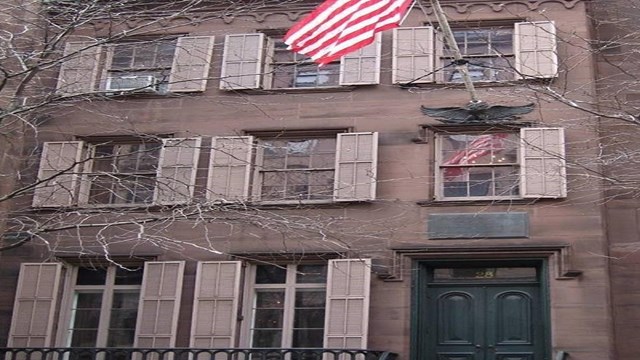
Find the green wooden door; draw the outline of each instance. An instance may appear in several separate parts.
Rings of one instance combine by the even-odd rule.
[[[419,360],[545,360],[544,321],[539,283],[493,282],[484,279],[462,283],[430,283],[426,289],[424,302],[419,300],[418,306],[425,306],[418,314],[425,318],[420,319],[418,342],[427,342],[419,347]]]

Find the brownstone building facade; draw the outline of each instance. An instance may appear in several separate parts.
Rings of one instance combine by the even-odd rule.
[[[633,359],[632,343],[615,331],[634,328],[613,314],[623,309],[614,274],[624,273],[621,263],[611,266],[603,206],[609,198],[602,188],[598,116],[574,104],[596,103],[596,63],[591,50],[593,25],[587,2],[551,0],[494,2],[442,1],[479,96],[488,105],[522,106],[532,103],[533,111],[517,117],[444,120],[424,115],[420,108],[465,107],[470,99],[430,6],[414,6],[400,28],[380,34],[370,46],[321,68],[288,51],[282,41],[283,32],[313,7],[306,3],[249,4],[236,10],[204,5],[174,16],[175,8],[137,8],[125,18],[97,16],[65,36],[59,52],[63,59],[47,84],[53,105],[43,106],[37,114],[46,117],[27,140],[24,184],[39,180],[34,189],[11,206],[8,233],[33,237],[27,244],[1,253],[0,310],[0,346],[6,345],[9,360],[26,356],[19,348],[66,348],[58,356],[131,357],[126,348],[246,349],[214,356],[310,357],[282,350],[291,348],[331,349],[372,349],[366,357],[397,356],[401,359],[488,359],[533,360],[570,358],[578,360]],[[81,354],[77,348],[117,348],[126,353]],[[173,351],[160,356],[186,356]]]

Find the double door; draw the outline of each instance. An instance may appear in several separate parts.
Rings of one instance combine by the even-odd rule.
[[[542,305],[540,286],[537,282],[528,283],[501,281],[492,282],[481,278],[461,283],[434,282],[429,284],[424,293],[427,297],[418,302],[423,308],[419,312],[418,341],[422,343],[418,348],[420,360],[545,360],[545,316]]]

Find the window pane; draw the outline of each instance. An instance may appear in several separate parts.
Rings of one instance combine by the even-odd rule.
[[[142,267],[135,269],[128,270],[118,267],[117,266],[115,277],[115,285],[138,285],[142,283],[143,268]]]
[[[493,196],[493,168],[487,168],[482,167],[478,168],[469,168],[469,192],[470,196]]]
[[[115,291],[113,295],[113,301],[112,305],[108,335],[107,346],[122,346],[129,347],[133,345],[136,324],[139,294],[138,292]]]
[[[327,277],[327,265],[320,265],[310,264],[308,265],[298,265],[296,269],[297,270],[296,277],[296,283],[326,283]]]
[[[519,182],[520,178],[519,169],[515,167],[511,167],[495,168],[495,191],[496,195],[503,196],[515,196],[519,195]]]
[[[107,273],[106,269],[96,268],[86,268],[82,267],[78,269],[76,284],[79,285],[104,285],[106,280],[106,273]]]
[[[134,46],[126,44],[120,44],[122,45],[117,45],[114,49],[111,66],[112,69],[124,69],[131,68],[133,60],[133,52]]]
[[[70,327],[71,333],[71,346],[85,346],[92,347],[96,345],[97,337],[97,330],[99,326],[102,298],[103,294],[100,292],[96,293],[75,293],[74,305],[71,310],[72,322]]]
[[[254,311],[253,328],[253,346],[260,347],[281,347],[282,331],[284,315],[285,293],[283,290],[271,291],[266,290],[264,291],[260,290],[256,292],[256,298]]]
[[[256,284],[284,284],[286,281],[286,267],[279,266],[273,265],[258,265],[256,268]]]
[[[322,345],[321,338],[322,340],[324,330],[325,304],[326,293],[324,289],[297,289],[295,296],[294,324],[293,341],[293,347],[313,347]]]
[[[70,347],[95,347],[96,345],[97,334],[97,330],[74,330],[71,339]]]
[[[254,347],[273,348],[277,348],[282,347],[282,330],[253,330],[252,345]]]
[[[256,292],[256,308],[266,308],[279,309],[284,308],[284,291],[278,290],[261,290]]]

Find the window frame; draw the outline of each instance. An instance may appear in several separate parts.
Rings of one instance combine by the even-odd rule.
[[[567,197],[567,179],[565,145],[565,133],[563,127],[534,127],[529,123],[510,124],[480,125],[439,125],[423,126],[425,130],[429,129],[429,136],[433,143],[432,149],[433,153],[433,179],[432,198],[437,202],[474,201],[491,201],[533,199],[558,199]],[[514,133],[518,139],[518,143],[516,147],[519,168],[518,177],[519,194],[507,197],[484,196],[478,197],[444,197],[444,191],[440,173],[441,153],[440,155],[441,145],[438,139],[440,134],[445,135],[457,134],[464,135],[470,133],[480,134],[499,133]]]
[[[141,139],[121,139],[96,141],[88,143],[86,150],[88,160],[85,165],[85,169],[82,173],[80,187],[79,204],[84,207],[127,207],[150,206],[155,205],[155,198],[158,176],[158,170],[161,165],[161,156],[163,149],[163,145],[161,140],[157,141],[156,140],[148,141]],[[113,176],[114,172],[104,173],[98,173],[94,172],[94,168],[96,161],[96,153],[97,147],[111,144],[114,146],[122,145],[147,144],[158,144],[157,157],[154,170],[146,171],[145,175],[154,182],[153,188],[149,202],[105,203],[91,203],[91,191],[93,183],[92,177],[104,176],[109,177]],[[137,176],[134,172],[132,176]],[[125,174],[116,174],[120,176]]]
[[[179,36],[155,39],[128,39],[122,42],[105,45],[105,61],[101,79],[100,90],[108,92],[125,92],[129,91],[140,92],[147,92],[165,94],[170,92],[169,87],[171,77],[174,70],[175,62],[178,48]],[[134,89],[109,89],[108,86],[111,78],[118,78],[137,77],[140,76],[151,76],[155,79],[154,83],[146,88]],[[135,66],[135,50],[146,45],[155,45],[156,50],[154,64],[149,66]],[[116,53],[118,47],[125,47],[126,45],[134,48],[130,63],[131,67],[114,68],[113,64]],[[157,58],[161,48],[153,42],[166,42],[172,44],[172,53],[166,64],[157,64]],[[118,76],[113,74],[127,74],[123,76]]]
[[[380,83],[381,36],[377,33],[373,43],[352,53],[341,57],[335,64],[339,64],[339,81],[335,86],[275,88],[271,86],[272,78],[270,65],[274,49],[273,42],[268,39],[280,36],[283,32],[279,30],[265,30],[252,33],[236,34],[229,34],[225,36],[224,48],[222,59],[219,89],[226,91],[249,90],[258,89],[276,91],[342,91],[340,89],[351,89],[351,85],[375,85]]]
[[[257,298],[257,290],[276,290],[283,289],[285,298],[283,306],[282,334],[279,348],[292,348],[294,331],[295,301],[296,294],[298,289],[318,290],[320,289],[324,290],[325,302],[324,307],[325,317],[328,310],[328,305],[326,302],[326,297],[328,289],[328,273],[325,273],[325,281],[320,283],[296,283],[297,266],[302,265],[325,265],[328,272],[329,265],[325,262],[312,261],[314,262],[290,263],[271,263],[249,264],[249,270],[245,285],[245,296],[243,297],[244,311],[244,318],[249,321],[244,322],[241,339],[241,343],[248,347],[253,347],[253,333],[255,318],[255,302]],[[286,280],[284,284],[256,284],[257,267],[260,265],[272,265],[285,267],[286,271]],[[326,335],[326,322],[323,320],[323,340]]]
[[[514,130],[492,130],[485,131],[467,131],[445,132],[437,132],[434,134],[435,140],[434,142],[435,146],[435,175],[435,187],[434,196],[437,201],[462,201],[485,200],[509,200],[522,198],[520,189],[522,182],[520,175],[521,162],[520,145],[520,134]],[[494,134],[512,134],[516,136],[515,143],[516,161],[503,164],[494,164],[496,163],[474,165],[468,164],[457,166],[444,166],[442,155],[444,137],[453,135],[474,136],[491,135]],[[467,196],[445,197],[444,190],[444,169],[451,168],[461,169],[482,168],[488,168],[493,169],[497,167],[511,168],[516,170],[516,175],[519,178],[517,182],[518,190],[517,194],[511,195],[472,196],[471,194]],[[495,184],[495,177],[492,177],[490,184]],[[466,180],[469,187],[470,181]],[[465,148],[461,150],[469,150],[469,148]]]
[[[76,285],[79,269],[86,266],[70,266],[67,271],[60,315],[60,320],[58,330],[57,342],[59,346],[70,347],[73,334],[73,304],[78,293],[93,293],[102,292],[102,295],[99,320],[95,347],[107,347],[111,313],[115,291],[134,292],[138,292],[138,302],[136,310],[136,328],[140,314],[140,303],[142,296],[143,277],[140,278],[140,284],[134,285],[115,285],[116,273],[118,267],[114,265],[102,267],[107,269],[104,285]],[[142,271],[142,264],[135,265],[131,264],[128,268],[134,268],[138,267]],[[135,332],[131,347],[135,347]],[[134,332],[138,329],[133,328]]]
[[[282,36],[266,34],[266,54],[264,63],[265,75],[262,79],[262,85],[264,89],[275,90],[294,90],[296,91],[303,90],[341,88],[342,59],[336,59],[323,67],[331,66],[333,70],[328,76],[335,77],[335,84],[325,85],[318,85],[317,80],[321,75],[322,68],[308,57],[288,50],[280,50],[277,44],[284,43]],[[316,85],[312,86],[295,86],[299,75],[299,69],[306,66],[315,66]],[[276,80],[276,71],[279,66],[291,66],[293,70],[291,79],[294,86],[288,87],[278,87],[273,85]],[[287,52],[291,53],[292,61],[278,61],[277,52]]]
[[[503,23],[492,24],[492,23],[481,24],[477,27],[468,27],[463,24],[452,27],[453,34],[457,31],[475,31],[482,30],[490,32],[497,30],[511,30],[511,52],[505,54],[495,53],[477,54],[465,55],[461,48],[462,58],[473,63],[474,59],[500,59],[505,59],[508,66],[500,70],[510,74],[512,78],[503,80],[494,79],[474,79],[473,81],[477,83],[508,83],[517,80],[517,75],[515,65],[517,56],[516,51],[515,28],[515,21],[507,25]],[[436,68],[443,70],[436,73],[436,82],[443,84],[462,84],[463,80],[457,81],[451,81],[447,79],[447,74],[452,75],[456,72],[454,68],[448,72],[444,66],[450,64],[454,59],[453,55],[447,55],[447,46],[446,41],[443,37],[442,28],[435,28],[435,45],[436,43],[435,54]],[[480,68],[491,73],[491,77],[495,77],[498,70],[490,68]],[[488,51],[494,50],[491,44],[487,42]],[[474,65],[469,64],[468,67],[470,74]]]
[[[282,137],[272,136],[255,136],[255,155],[253,179],[254,179],[251,194],[252,198],[263,204],[275,204],[298,203],[312,204],[327,203],[333,202],[334,187],[336,176],[337,147],[334,146],[333,168],[303,168],[302,170],[292,169],[285,169],[263,170],[264,158],[264,152],[260,141],[279,140],[300,140],[304,141],[318,139],[333,139],[337,145],[337,136],[339,132],[327,132],[325,133],[309,135],[302,133],[292,133]],[[333,179],[331,184],[332,190],[330,194],[327,194],[327,199],[280,199],[266,200],[262,198],[262,187],[264,179],[264,174],[268,172],[276,172],[291,173],[307,171],[328,171],[333,170]]]

